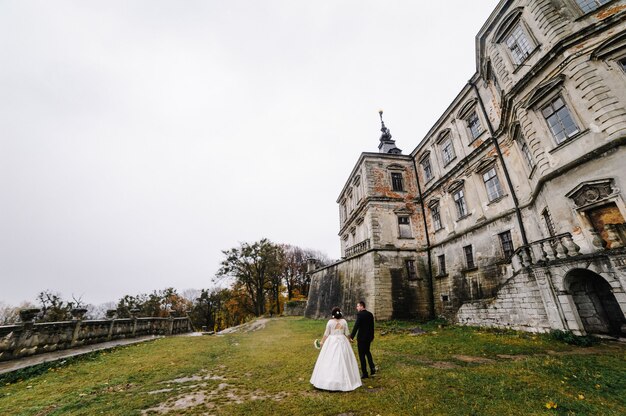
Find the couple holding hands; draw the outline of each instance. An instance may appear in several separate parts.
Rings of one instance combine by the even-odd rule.
[[[366,310],[365,303],[361,300],[357,305],[357,318],[351,333],[350,333],[347,322],[343,317],[340,308],[336,307],[331,311],[332,318],[328,321],[324,335],[321,342],[321,349],[311,377],[310,382],[318,389],[337,391],[350,391],[354,390],[362,385],[361,378],[368,378],[367,366],[369,362],[370,374],[375,374],[375,367],[370,350],[370,345],[374,338],[374,319],[373,314]],[[362,372],[360,378],[357,362],[350,343],[356,335],[358,350]]]

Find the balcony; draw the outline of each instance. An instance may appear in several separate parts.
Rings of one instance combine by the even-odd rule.
[[[366,239],[362,241],[349,247],[345,250],[345,257],[351,257],[366,251],[370,249],[370,239]]]
[[[519,247],[514,253],[511,260],[513,270],[517,272],[524,268],[529,266],[546,264],[553,261],[571,258],[587,253],[581,253],[580,248],[573,240],[571,233],[565,233],[533,242],[526,246]],[[592,244],[595,252],[599,252],[608,248],[612,249],[623,248],[626,244],[626,224],[606,224],[604,227],[605,240],[596,230],[589,230],[593,237]]]

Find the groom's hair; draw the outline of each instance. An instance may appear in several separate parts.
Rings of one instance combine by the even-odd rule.
[[[363,301],[359,301],[358,304],[359,304],[364,308],[366,308],[365,302]]]

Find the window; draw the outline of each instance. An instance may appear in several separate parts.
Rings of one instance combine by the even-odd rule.
[[[445,165],[446,165],[452,161],[456,156],[454,150],[454,149],[451,138],[448,138],[442,143],[441,148],[442,156],[444,164]]]
[[[535,164],[534,159],[530,150],[525,140],[525,139],[520,136],[518,140],[518,142],[521,148],[521,151],[528,166],[531,170],[533,168]]]
[[[619,60],[618,63],[623,71],[626,72],[626,58],[623,58]]]
[[[403,191],[403,178],[402,173],[398,173],[394,172],[395,173],[391,173],[392,185],[392,189],[395,191]]]
[[[590,12],[607,3],[612,0],[576,0],[577,3],[583,12],[586,13]]]
[[[516,66],[520,65],[530,54],[534,48],[534,46],[522,27],[521,23],[517,23],[513,28],[506,38],[505,42],[511,53],[513,61]]]
[[[510,259],[514,253],[514,249],[510,231],[505,231],[507,232],[500,233],[499,236],[500,241],[502,249],[504,256],[506,259]]]
[[[580,131],[579,130],[572,117],[562,98],[558,96],[542,109],[542,115],[546,120],[551,131],[558,145]]]
[[[473,139],[476,139],[482,132],[482,126],[476,112],[474,110],[467,119],[467,124]]]
[[[467,216],[468,212],[467,213],[467,208],[464,196],[464,192],[463,188],[462,188],[453,193],[453,197],[455,204],[457,212],[457,216],[459,219],[464,217]]]
[[[489,201],[491,202],[503,196],[503,193],[500,184],[499,180],[496,173],[495,167],[493,167],[483,174],[483,178],[487,191]]]
[[[433,224],[435,231],[439,231],[442,227],[440,215],[440,208],[438,203],[436,204],[435,204],[430,207]]]
[[[426,159],[422,160],[421,164],[423,171],[425,182],[426,182],[430,181],[433,177],[432,170],[429,158],[424,158]]]
[[[556,234],[554,224],[550,213],[547,207],[543,210],[542,215],[546,228],[550,236],[555,236]]]
[[[340,211],[341,220],[342,222],[346,220],[347,218],[347,210],[345,200],[341,202]]]
[[[415,260],[406,260],[406,267],[409,280],[413,280],[417,279],[417,275],[415,265]]]
[[[471,245],[470,245],[463,247],[463,248],[465,256],[467,269],[474,269],[475,265],[473,255],[473,249]]]
[[[411,238],[412,236],[411,228],[410,223],[410,218],[407,216],[398,216],[398,218],[399,238]]]
[[[443,254],[438,256],[438,275],[441,276],[447,275],[446,274],[445,255]]]

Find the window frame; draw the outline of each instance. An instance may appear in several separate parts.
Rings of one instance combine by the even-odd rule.
[[[430,155],[429,155],[425,157],[423,157],[420,161],[420,165],[422,169],[422,172],[424,176],[425,183],[427,183],[431,181],[434,177],[432,169],[432,164],[430,160]],[[425,168],[428,167],[428,169]]]
[[[500,242],[500,245],[502,250],[502,254],[505,260],[510,260],[513,255],[515,251],[515,248],[513,243],[511,231],[509,230],[497,234]],[[505,247],[509,245],[511,247]]]
[[[392,190],[395,192],[405,192],[404,187],[404,180],[402,172],[391,172],[390,175],[391,176],[391,180]]]
[[[474,142],[477,139],[483,134],[485,130],[483,127],[482,122],[475,108],[464,118],[466,126],[470,134],[470,143]],[[479,129],[475,129],[472,127],[477,125]],[[472,123],[472,120],[475,120],[475,123]]]
[[[593,12],[606,5],[612,2],[614,0],[607,0],[603,3],[598,4],[598,0],[591,0],[596,3],[596,7],[585,10],[585,9],[579,0],[573,0],[573,1],[576,5],[582,14],[583,16]],[[589,0],[582,0],[586,2]]]
[[[411,219],[409,215],[397,215],[398,235],[398,239],[413,239],[413,231],[411,225]],[[407,231],[408,235],[403,235],[403,230]],[[400,222],[406,220],[406,223]]]
[[[449,165],[453,161],[456,159],[456,154],[451,134],[448,133],[442,140],[439,145],[442,159],[444,167]],[[449,158],[446,157],[446,149],[450,149],[451,151]]]
[[[453,200],[455,204],[457,216],[457,220],[463,219],[469,215],[469,211],[467,205],[467,203],[465,199],[464,186],[460,186],[459,188],[453,190],[452,193]],[[457,197],[460,193],[460,197],[458,199]]]
[[[541,103],[536,106],[537,111],[539,112],[552,137],[553,141],[559,146],[567,142],[581,133],[583,133],[579,126],[581,124],[575,115],[575,113],[569,108],[571,107],[561,91],[552,95]],[[553,130],[549,118],[555,115],[559,115],[559,112],[563,109],[565,109],[575,128],[571,133],[567,133],[566,130],[562,130],[558,133]],[[553,104],[560,100],[563,104],[555,110],[555,106]],[[560,140],[556,135],[565,132],[566,132],[565,136]],[[546,110],[549,106],[552,111],[549,116],[546,116]],[[558,119],[559,124],[563,127],[565,126],[559,116]]]
[[[547,206],[542,210],[541,215],[542,217],[547,230],[550,237],[554,237],[556,234],[556,227],[555,227],[553,219],[548,207]]]
[[[539,49],[540,45],[533,33],[528,26],[523,18],[524,7],[519,7],[510,12],[506,17],[502,19],[500,25],[495,29],[494,42],[501,45],[501,49],[506,49],[506,54],[512,67],[514,72],[525,66],[524,63]],[[511,47],[512,45],[509,41],[514,34],[513,32],[519,28],[520,33],[523,37],[525,42],[521,42],[528,45],[528,50],[519,55],[515,53]],[[518,41],[520,38],[518,35],[515,44],[520,45]]]
[[[445,253],[437,256],[438,262],[437,260],[438,268],[438,272],[437,276],[445,276],[447,275],[445,259]]]
[[[443,229],[442,221],[441,220],[441,216],[440,203],[438,202],[430,205],[429,207],[431,214],[431,219],[433,223],[434,231],[436,232],[442,229]]]
[[[476,268],[476,264],[475,264],[473,251],[473,247],[471,244],[463,247],[465,259],[466,266],[467,270],[471,270]]]
[[[524,22],[519,18],[511,27],[503,37],[503,43],[506,47],[510,58],[515,68],[522,66],[527,59],[531,56],[537,47],[537,43],[531,35]],[[517,54],[512,48],[513,44],[509,41],[515,36],[514,33],[517,29],[519,35],[514,39],[514,43],[522,52],[522,54]]]
[[[418,278],[416,269],[415,264],[415,260],[413,259],[406,259],[405,262],[405,266],[407,271],[407,275],[409,280],[417,280]]]
[[[482,178],[486,190],[488,199],[490,203],[497,201],[503,198],[505,194],[498,176],[496,166],[495,164],[481,171]],[[492,197],[490,183],[495,184],[494,188],[497,192],[495,196]],[[486,176],[493,171],[493,175],[486,179]]]

